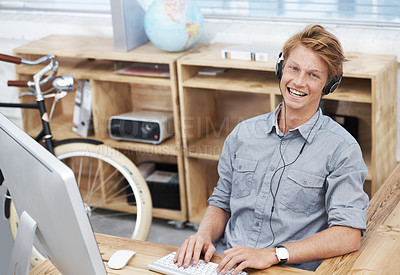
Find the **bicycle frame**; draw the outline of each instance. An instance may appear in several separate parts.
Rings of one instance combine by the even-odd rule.
[[[43,139],[46,149],[54,155],[54,148],[59,144],[75,142],[84,142],[97,145],[103,143],[95,140],[81,138],[67,139],[55,142],[50,128],[49,117],[46,109],[44,96],[40,87],[54,78],[53,85],[57,91],[72,91],[70,85],[73,89],[73,84],[62,87],[65,89],[60,88],[58,84],[54,85],[55,81],[58,80],[65,81],[64,77],[59,77],[55,78],[58,67],[58,63],[55,59],[55,55],[48,55],[33,61],[24,59],[17,57],[0,54],[0,60],[17,64],[34,65],[42,64],[44,62],[49,61],[49,63],[37,73],[33,77],[33,81],[8,81],[8,86],[27,87],[32,91],[32,95],[35,96],[36,103],[16,103],[0,102],[0,107],[12,108],[35,109],[39,110],[42,125],[42,129],[38,135],[34,139],[38,142]],[[53,72],[48,75],[45,75],[49,72]]]
[[[34,138],[38,142],[43,139],[45,144],[45,148],[51,152],[53,155],[54,153],[54,147],[53,138],[48,120],[48,117],[44,100],[42,100],[32,104],[26,103],[8,103],[0,102],[0,107],[16,108],[35,109],[39,109],[42,125],[42,129],[40,133]]]

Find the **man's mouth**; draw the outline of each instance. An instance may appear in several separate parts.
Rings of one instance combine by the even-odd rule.
[[[307,95],[306,93],[303,93],[297,90],[289,88],[287,88],[289,93],[293,95],[303,97]]]

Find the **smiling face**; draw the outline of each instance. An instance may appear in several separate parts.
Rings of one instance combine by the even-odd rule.
[[[281,83],[282,94],[285,100],[287,116],[295,117],[304,123],[314,115],[318,108],[323,88],[327,82],[328,74],[328,66],[326,62],[312,50],[301,45],[299,45],[292,50],[284,65]]]

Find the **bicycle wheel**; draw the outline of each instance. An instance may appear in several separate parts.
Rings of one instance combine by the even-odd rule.
[[[94,232],[142,240],[146,240],[150,230],[152,219],[152,204],[150,192],[144,179],[137,167],[124,155],[118,151],[106,145],[95,145],[86,143],[77,142],[59,145],[55,149],[55,155],[68,166],[73,170],[81,193],[84,204],[93,228]],[[134,204],[130,201],[134,198]]]

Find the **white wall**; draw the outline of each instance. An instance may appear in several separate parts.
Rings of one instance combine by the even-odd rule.
[[[74,34],[112,37],[111,15],[91,15],[81,16],[71,15],[21,14],[4,13],[0,12],[0,52],[11,54],[13,48],[39,38],[52,34]],[[289,36],[303,28],[303,24],[269,22],[271,23],[230,21],[224,20],[206,20],[203,33],[200,42],[207,43],[229,43],[268,44],[279,51],[280,47]],[[331,31],[337,35],[341,41],[345,50],[370,53],[389,54],[396,54],[400,59],[400,29],[394,29],[388,30],[357,27],[325,26]],[[8,100],[18,101],[16,89],[9,89],[5,84],[7,79],[13,79],[14,69],[13,65],[0,62],[0,100]],[[4,112],[14,120],[20,123],[20,110],[5,110],[3,107],[0,111]],[[400,160],[400,146],[397,145],[397,159]],[[398,76],[398,92],[400,89],[400,70]],[[400,134],[398,134],[398,144],[400,144]],[[400,111],[398,111],[398,118],[400,118]],[[400,126],[400,119],[398,119],[398,126]],[[400,99],[400,91],[398,98]]]

